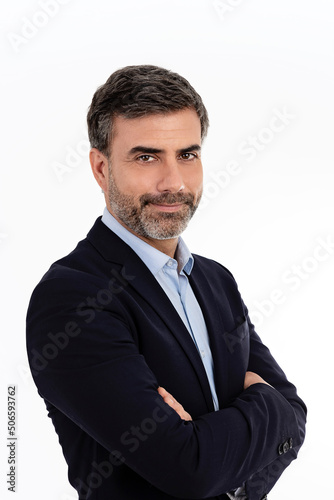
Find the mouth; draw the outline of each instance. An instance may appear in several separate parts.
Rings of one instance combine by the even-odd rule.
[[[150,203],[153,207],[161,211],[166,212],[175,212],[179,210],[183,205],[183,203],[169,204],[162,204]]]

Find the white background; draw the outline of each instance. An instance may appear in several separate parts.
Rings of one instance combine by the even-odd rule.
[[[271,493],[270,500],[314,499],[322,491],[325,499],[333,499],[333,445],[332,384],[334,235],[333,154],[333,32],[334,10],[332,0],[267,0],[221,1],[221,9],[210,0],[125,0],[117,2],[104,0],[62,0],[46,12],[42,1],[20,0],[2,5],[1,38],[2,54],[1,99],[2,133],[0,238],[1,290],[1,346],[0,439],[0,498],[46,500],[76,500],[75,491],[68,485],[66,467],[55,432],[29,374],[25,349],[25,315],[31,291],[52,262],[69,252],[86,234],[104,206],[103,197],[90,171],[87,155],[86,112],[94,92],[115,69],[130,64],[158,64],[185,75],[202,96],[209,112],[211,124],[203,155],[206,188],[205,203],[184,235],[190,250],[218,260],[233,272],[259,333],[309,406],[307,438],[298,460],[289,467]],[[8,384],[18,385],[18,441],[17,494],[7,492],[6,404]],[[269,126],[276,112],[289,114],[280,131],[270,132]],[[258,137],[258,150],[246,153],[245,146],[252,137]],[[239,162],[236,174],[226,178],[229,161]],[[319,253],[319,241],[330,242]],[[214,181],[213,175],[224,177],[225,183]]]

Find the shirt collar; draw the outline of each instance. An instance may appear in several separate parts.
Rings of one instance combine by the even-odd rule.
[[[192,255],[184,241],[180,236],[178,240],[178,245],[176,251],[176,257],[178,264],[180,272],[183,271],[189,276],[191,272],[194,264],[194,259]]]
[[[108,210],[105,206],[102,218],[102,222],[112,231],[134,250],[154,276],[165,266],[170,259],[170,257],[162,252],[153,247],[131,232],[118,222]],[[180,273],[183,271],[188,275],[190,274],[194,263],[194,259],[188,248],[182,238],[179,236],[176,254],[176,259],[178,264],[178,268]]]

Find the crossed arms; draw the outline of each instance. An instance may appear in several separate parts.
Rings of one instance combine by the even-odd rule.
[[[226,408],[191,419],[178,404],[169,400],[171,396],[159,388],[160,384],[138,348],[135,332],[136,328],[121,301],[116,297],[89,322],[84,315],[79,316],[71,304],[78,304],[91,293],[91,283],[81,277],[77,279],[72,276],[42,281],[33,295],[28,316],[28,352],[31,362],[34,352],[41,353],[46,346],[48,330],[60,331],[75,318],[78,334],[71,337],[67,345],[39,371],[32,365],[36,384],[42,397],[60,411],[65,424],[67,418],[86,433],[87,438],[94,440],[119,459],[121,464],[130,468],[158,489],[174,497],[198,499],[221,495],[238,487],[246,482],[247,493],[250,500],[258,500],[270,489],[284,469],[295,457],[304,437],[305,407],[275,361],[255,333],[250,328],[250,360],[244,383],[244,390]],[[154,431],[140,434],[138,430],[153,420],[155,424]],[[289,441],[292,447],[281,456],[279,445]],[[267,375],[271,386],[257,373],[258,366],[262,367],[261,375]],[[98,424],[95,409],[99,409]]]
[[[175,410],[182,420],[189,421],[193,420],[191,416],[175,398],[167,391],[162,387],[158,387],[158,392],[163,399],[165,403]],[[261,377],[255,373],[248,371],[245,373],[244,389],[246,389],[252,385],[258,383],[264,383],[270,385]]]

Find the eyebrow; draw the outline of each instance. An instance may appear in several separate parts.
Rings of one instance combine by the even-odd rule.
[[[130,156],[137,153],[150,154],[155,154],[164,153],[165,151],[161,149],[150,147],[138,145],[130,149],[128,153],[129,157]],[[196,151],[200,152],[201,150],[201,146],[197,144],[196,144],[191,145],[191,146],[177,150],[177,154],[183,154],[192,151]]]

